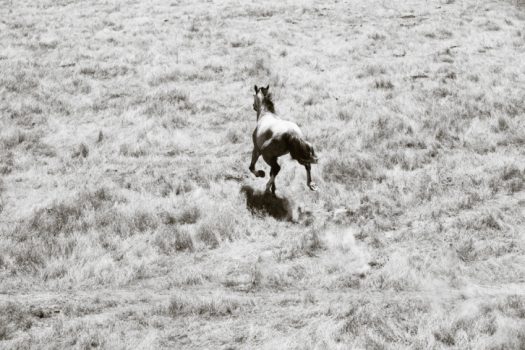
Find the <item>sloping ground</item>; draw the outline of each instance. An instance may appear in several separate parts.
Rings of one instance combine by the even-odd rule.
[[[519,2],[499,1],[375,1],[276,3],[125,1],[117,2],[19,1],[0,5],[0,348],[291,348],[464,348],[521,349],[525,346],[525,67],[525,10]],[[253,85],[270,84],[279,114],[298,123],[322,159],[313,174],[321,189],[317,194],[306,189],[304,170],[285,156],[277,182],[278,199],[263,195],[264,180],[253,178],[248,171],[255,114],[251,108]]]

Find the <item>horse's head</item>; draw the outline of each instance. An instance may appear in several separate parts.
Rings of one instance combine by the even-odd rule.
[[[264,87],[258,88],[256,84],[254,87],[255,92],[254,96],[254,100],[253,107],[255,111],[259,112],[262,106],[262,105],[264,98],[268,92],[269,88],[269,84],[265,89]]]
[[[254,87],[255,92],[254,96],[254,100],[253,107],[255,111],[260,112],[262,107],[264,107],[272,112],[274,112],[273,108],[273,104],[271,99],[271,95],[269,92],[269,85],[265,86],[267,87],[262,87],[258,88],[256,84]]]

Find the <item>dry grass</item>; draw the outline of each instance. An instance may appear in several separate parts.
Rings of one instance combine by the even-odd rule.
[[[121,0],[116,2],[42,1],[5,2],[0,8],[0,323],[0,348],[109,348],[381,349],[388,348],[523,349],[525,345],[525,133],[524,8],[520,1],[393,1],[232,3],[225,1],[210,3]],[[278,112],[300,124],[321,158],[312,173],[322,191],[313,194],[306,187],[304,170],[284,156],[275,199],[263,194],[264,182],[248,172],[255,115],[251,107],[253,84],[271,84]]]

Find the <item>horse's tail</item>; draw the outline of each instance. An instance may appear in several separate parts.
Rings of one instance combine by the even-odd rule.
[[[318,157],[316,156],[313,148],[310,144],[295,133],[284,133],[283,137],[288,146],[289,151],[292,158],[298,161],[299,163],[304,165],[309,164],[314,164],[318,162]]]

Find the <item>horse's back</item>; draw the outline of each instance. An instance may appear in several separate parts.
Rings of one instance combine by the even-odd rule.
[[[254,136],[255,136],[254,140],[261,152],[270,154],[272,156],[280,156],[288,153],[288,146],[284,140],[283,135],[290,133],[296,134],[301,137],[302,137],[301,129],[293,122],[281,119],[272,114],[268,113],[259,120]]]
[[[281,119],[277,117],[272,114],[268,113],[261,118],[258,123],[257,128],[257,135],[264,135],[269,133],[270,130],[272,137],[282,135],[288,132],[293,132],[297,134],[302,137],[302,133],[297,124],[293,122]]]

